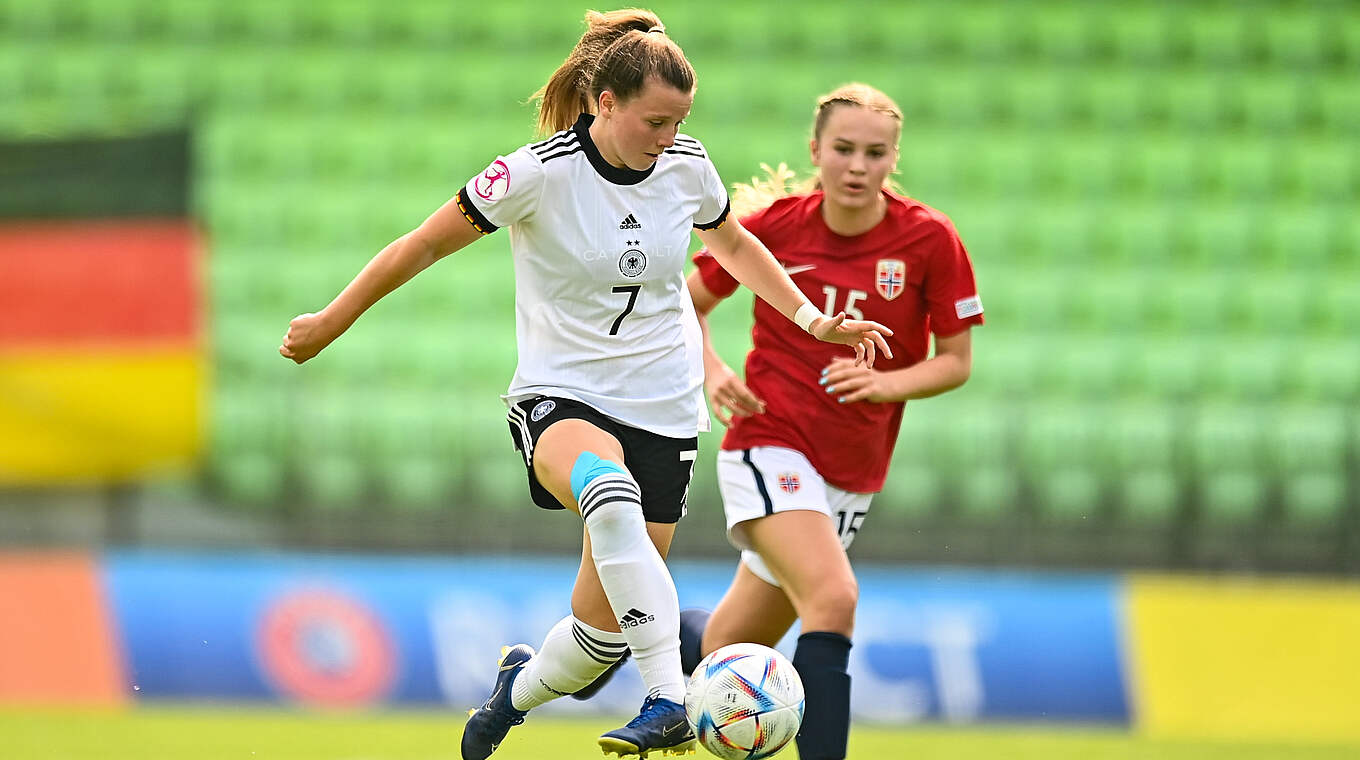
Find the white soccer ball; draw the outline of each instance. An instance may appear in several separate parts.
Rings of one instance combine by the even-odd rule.
[[[757,760],[774,755],[792,740],[800,728],[804,707],[804,689],[800,678],[789,660],[771,648],[751,643],[737,643],[715,650],[698,665],[688,683],[685,700],[686,714],[698,740],[709,752],[726,760]]]

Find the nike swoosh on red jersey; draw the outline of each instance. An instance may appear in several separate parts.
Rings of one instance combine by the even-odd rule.
[[[790,276],[800,273],[813,270],[818,267],[815,265],[800,265],[796,266],[785,266],[784,271]]]

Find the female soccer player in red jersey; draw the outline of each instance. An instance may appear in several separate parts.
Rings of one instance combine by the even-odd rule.
[[[737,188],[736,210],[760,208],[740,220],[775,254],[802,292],[829,315],[840,311],[889,326],[893,359],[882,357],[873,369],[857,366],[843,349],[815,341],[758,298],[754,306],[753,348],[746,358],[745,382],[713,351],[704,317],[739,284],[707,251],[701,251],[687,283],[705,333],[705,390],[716,417],[728,427],[717,466],[730,539],[743,553],[733,582],[711,616],[695,610],[682,613],[682,652],[688,672],[704,654],[729,643],[748,641],[774,646],[798,618],[802,625],[793,660],[806,686],[805,718],[797,740],[801,760],[845,758],[848,736],[850,680],[847,670],[858,587],[845,551],[867,514],[873,494],[882,489],[906,401],[938,395],[964,384],[971,371],[970,327],[984,322],[970,259],[946,215],[889,189],[888,178],[896,166],[902,114],[890,98],[870,86],[850,83],[818,101],[810,149],[816,172],[814,190],[780,197],[790,176],[782,168],[768,180]],[[935,336],[935,354],[927,358],[930,334]]]

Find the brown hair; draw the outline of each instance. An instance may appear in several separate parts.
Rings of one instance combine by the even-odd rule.
[[[667,36],[661,20],[651,11],[633,8],[607,12],[587,11],[585,18],[587,28],[573,50],[549,79],[530,98],[538,101],[538,130],[545,134],[569,128],[580,113],[591,112],[601,92],[609,89],[619,100],[627,100],[640,93],[647,78],[653,76],[683,92],[691,92],[695,85],[696,75],[680,47]]]
[[[774,168],[762,162],[761,167],[765,173],[765,177],[753,176],[750,184],[739,183],[734,186],[733,211],[740,216],[765,208],[780,198],[792,194],[804,194],[820,188],[820,179],[816,172],[800,180],[783,162]],[[843,85],[820,97],[814,110],[812,138],[819,140],[833,111],[840,106],[860,107],[889,116],[897,123],[894,145],[900,137],[903,115],[896,103],[880,90],[866,84],[854,82]],[[897,192],[903,192],[890,177],[885,177],[884,187]]]

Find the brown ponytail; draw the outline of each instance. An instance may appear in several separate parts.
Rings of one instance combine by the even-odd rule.
[[[538,130],[546,134],[569,128],[580,114],[593,111],[600,93],[609,89],[619,100],[627,100],[640,92],[648,76],[655,76],[684,93],[693,91],[696,75],[678,45],[667,36],[661,20],[651,11],[640,9],[624,9],[607,12],[587,11],[585,18],[587,28],[573,50],[548,80],[530,99],[538,101]]]

